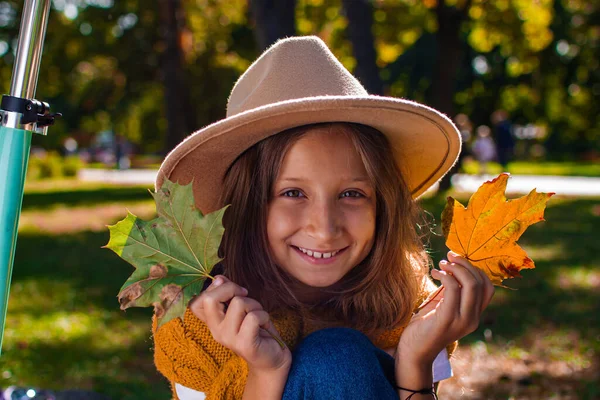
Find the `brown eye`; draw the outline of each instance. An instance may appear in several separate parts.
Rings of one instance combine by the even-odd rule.
[[[299,190],[293,189],[295,190],[289,190],[283,193],[282,195],[285,197],[290,197],[295,198],[300,197],[301,193]]]
[[[350,190],[343,193],[342,193],[341,197],[352,198],[356,198],[365,197],[359,192],[354,190]]]

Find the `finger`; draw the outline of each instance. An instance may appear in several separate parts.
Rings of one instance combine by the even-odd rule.
[[[452,251],[448,251],[448,257],[449,261],[460,265],[472,274],[476,282],[476,283],[473,289],[477,291],[475,299],[475,303],[476,307],[474,310],[479,316],[484,309],[483,304],[484,296],[483,292],[484,288],[484,282],[483,278],[481,274],[481,270],[473,265],[467,258],[456,253]]]
[[[439,263],[442,270],[437,272],[436,274],[444,287],[444,296],[439,308],[442,319],[444,323],[449,324],[456,318],[459,313],[461,294],[459,283],[454,276],[443,269],[447,263],[445,260]]]
[[[225,277],[221,275],[217,275],[207,289],[202,292],[197,296],[193,298],[189,304],[192,311],[196,314],[203,314],[203,303],[206,299],[206,296],[215,296],[213,293],[216,289],[226,283],[229,285],[225,292],[220,292],[216,294],[216,300],[222,301],[229,300],[226,298],[228,292],[231,288],[231,285],[235,285]],[[219,299],[219,297],[222,297],[225,296],[225,300]]]
[[[270,333],[269,336],[274,337],[272,336],[277,337],[285,346],[285,343],[282,338],[274,324],[273,325],[272,321],[269,321],[268,325],[267,323],[267,328],[262,328],[264,329]]]
[[[481,287],[481,294],[479,297],[480,305],[479,310],[478,308],[479,313],[483,312],[487,307],[491,301],[495,292],[495,288],[493,284],[485,272],[480,269],[481,268],[476,267],[464,257],[461,256],[451,251],[448,253],[449,259],[456,263],[460,264],[475,275]]]
[[[206,323],[211,330],[216,329],[221,323],[225,317],[226,309],[226,303],[228,302],[236,296],[247,296],[247,290],[230,281],[224,283],[216,288],[209,292],[205,292],[201,295],[200,306],[204,313]]]
[[[449,250],[448,254],[448,261],[451,263],[455,263],[465,267],[468,271],[472,273],[474,277],[478,282],[482,284],[483,282],[479,273],[480,270],[472,265],[470,261],[464,257],[457,254]]]
[[[263,309],[262,305],[256,300],[247,297],[235,296],[230,302],[226,312],[225,317],[222,323],[222,328],[227,331],[237,335],[240,329],[240,327],[244,319],[249,312],[261,310]]]
[[[226,281],[209,291],[205,291],[202,295],[209,298],[212,298],[219,302],[224,303],[229,302],[233,297],[238,296],[246,296],[248,292],[247,289],[244,288],[231,281]]]
[[[440,285],[433,293],[430,293],[428,297],[419,306],[417,310],[417,315],[423,315],[428,313],[436,308],[438,303],[443,299],[444,286]],[[440,277],[440,271],[436,269],[431,269],[431,276],[436,280],[440,280],[439,275]]]
[[[479,270],[482,277],[482,279],[484,290],[482,298],[482,306],[481,311],[485,310],[491,301],[494,295],[495,291],[495,287],[487,275],[483,271]]]
[[[465,258],[459,256],[458,259],[460,260],[464,260],[464,263],[460,263],[477,277],[477,279],[481,288],[481,294],[479,297],[480,301],[480,305],[479,312],[481,313],[489,304],[492,298],[495,291],[493,284],[484,271],[477,267],[473,265]]]
[[[261,328],[268,330],[271,324],[269,314],[263,310],[255,310],[246,315],[240,327],[238,337],[241,343],[253,343],[256,350],[259,346],[263,336],[260,333]]]
[[[462,265],[454,263],[440,263],[440,267],[447,272],[451,273],[457,281],[461,287],[461,294],[459,310],[459,314],[463,317],[467,318],[475,314],[478,317],[480,313],[480,285],[473,275],[473,273],[469,271]]]
[[[218,276],[213,277],[213,280],[209,286],[205,289],[203,293],[193,297],[189,303],[188,306],[192,312],[194,314],[201,320],[205,322],[205,315],[204,311],[202,307],[202,294],[212,290],[221,285],[229,279],[221,275],[216,275]]]
[[[205,291],[206,292],[213,290],[217,287],[221,286],[222,284],[227,282],[231,282],[228,278],[223,275],[216,275],[213,279],[211,283],[207,288]]]
[[[188,305],[189,309],[191,310],[194,315],[202,321],[205,322],[205,314],[201,304],[201,295],[198,295],[193,298],[192,299]]]

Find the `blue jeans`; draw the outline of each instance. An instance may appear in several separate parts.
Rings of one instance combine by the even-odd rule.
[[[292,354],[292,365],[288,377],[282,400],[332,400],[341,399],[348,400],[389,399],[398,400],[398,396],[395,390],[394,359],[387,353],[373,345],[369,339],[361,332],[347,328],[330,328],[314,332],[301,341]]]

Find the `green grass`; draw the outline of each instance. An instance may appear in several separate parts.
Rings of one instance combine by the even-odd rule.
[[[43,190],[35,185],[29,185],[24,196],[21,221],[27,221],[20,228],[15,258],[2,355],[0,359],[0,388],[12,385],[30,386],[53,389],[81,388],[103,393],[114,399],[170,399],[168,383],[155,369],[152,359],[150,328],[151,309],[133,309],[126,312],[121,311],[116,298],[119,288],[133,271],[132,267],[109,250],[100,248],[108,242],[108,229],[95,225],[89,230],[80,218],[94,219],[104,215],[104,207],[121,207],[121,215],[108,214],[104,223],[112,224],[126,216],[126,207],[131,209],[152,207],[153,201],[146,187],[122,187],[61,181],[57,186],[48,182]],[[47,219],[39,224],[29,221],[29,217],[39,214]],[[64,208],[73,210],[73,220],[64,214]],[[53,220],[52,215],[60,211],[64,217]]]
[[[91,205],[95,206],[110,203],[124,203],[151,199],[151,195],[147,192],[150,187],[146,185],[124,186],[93,182],[80,182],[73,178],[63,178],[65,179],[50,180],[37,182],[33,181],[26,184],[24,197],[22,207],[22,211],[37,209],[46,209],[58,206],[67,206],[67,207]]]
[[[600,163],[596,162],[554,162],[544,161],[536,162],[516,161],[508,164],[506,171],[516,175],[544,175],[573,176],[600,177]],[[466,159],[462,166],[463,172],[471,174],[478,174],[480,171],[478,162],[471,159]],[[500,164],[493,162],[487,164],[488,173],[494,175],[504,172]]]
[[[2,355],[0,359],[0,387],[11,385],[34,386],[53,389],[80,388],[98,391],[117,400],[170,399],[168,384],[153,366],[150,330],[151,309],[119,310],[116,294],[134,268],[102,246],[108,242],[109,234],[103,224],[113,224],[126,216],[126,207],[144,219],[151,219],[153,203],[146,187],[123,187],[62,181],[28,185],[24,196],[22,220],[17,246]],[[548,391],[559,382],[582,399],[591,399],[600,394],[600,387],[593,378],[600,365],[600,262],[598,258],[599,241],[596,230],[600,223],[600,199],[551,198],[546,215],[547,221],[531,226],[519,241],[536,262],[536,269],[523,272],[523,278],[505,282],[512,290],[499,288],[477,331],[463,340],[461,348],[469,354],[477,354],[482,345],[486,350],[477,367],[481,369],[499,357],[510,361],[502,372],[509,375],[513,364],[527,362],[543,365],[557,363],[573,372],[564,377],[530,367],[530,384],[525,390],[540,389],[541,396],[526,397],[508,385],[512,380],[491,374],[472,390],[482,398],[498,399],[515,398],[558,398]],[[423,205],[438,219],[445,201],[441,194],[425,200]],[[431,241],[431,253],[436,262],[446,256],[442,238],[433,234]],[[444,398],[453,398],[449,392]]]

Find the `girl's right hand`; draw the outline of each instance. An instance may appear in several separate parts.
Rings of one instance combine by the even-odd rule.
[[[233,351],[247,361],[250,371],[266,373],[290,369],[292,356],[290,351],[286,346],[284,350],[266,330],[279,337],[279,334],[270,320],[269,315],[257,301],[247,297],[247,290],[232,282],[224,276],[217,275],[209,287],[190,302],[189,308],[196,316],[206,324],[217,342]]]
[[[430,364],[444,347],[472,332],[478,327],[481,315],[492,299],[494,292],[494,286],[484,272],[474,266],[466,259],[452,252],[448,252],[448,263],[445,259],[440,262],[440,270],[432,270],[432,277],[441,281],[444,287],[442,291],[413,317],[401,336],[397,354],[397,360],[399,353],[404,360],[412,357]]]

